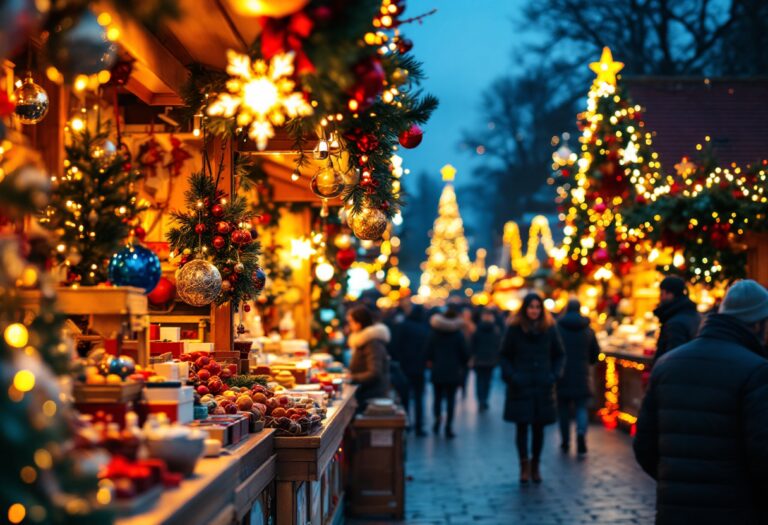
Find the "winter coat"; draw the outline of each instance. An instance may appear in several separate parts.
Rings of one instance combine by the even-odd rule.
[[[388,397],[390,383],[389,366],[389,357],[385,346],[390,340],[390,331],[384,324],[374,324],[358,332],[350,334],[348,338],[349,346],[354,349],[350,364],[350,373],[352,382],[359,385],[356,395],[358,402],[364,402],[371,398]]]
[[[470,348],[475,367],[494,367],[498,364],[501,339],[501,331],[495,323],[491,322],[479,322],[472,336]]]
[[[696,305],[686,296],[682,296],[660,305],[654,311],[661,324],[657,344],[657,350],[654,357],[654,361],[670,350],[680,346],[690,341],[696,337],[701,321]]]
[[[597,361],[600,350],[594,331],[590,327],[588,319],[577,312],[567,312],[558,322],[558,328],[564,348],[566,356],[565,366],[563,375],[557,384],[557,392],[558,398],[571,400],[588,398],[592,395],[589,380],[589,367]]]
[[[430,325],[432,329],[429,335],[426,346],[427,360],[432,362],[431,377],[433,383],[438,384],[460,385],[463,381],[464,370],[469,359],[469,352],[465,336],[462,331],[464,324],[463,320],[459,318],[449,319],[440,314],[435,314],[430,319]]]
[[[408,318],[397,325],[394,331],[393,340],[390,346],[390,354],[394,360],[399,362],[402,370],[405,375],[413,377],[423,375],[426,369],[427,356],[426,353],[426,343],[429,336],[429,328],[427,323]]]
[[[511,422],[522,423],[549,424],[556,421],[556,409],[555,382],[562,375],[565,359],[562,343],[557,329],[554,325],[543,332],[526,333],[520,325],[513,324],[508,327],[503,340],[501,350],[501,360],[502,376],[507,386],[504,414],[504,419]]]
[[[666,354],[653,367],[647,392],[638,417],[634,450],[637,461],[647,473],[657,480],[657,524],[735,525],[768,523],[768,514],[765,510],[766,488],[768,481],[768,361],[762,356],[763,346],[751,330],[735,318],[713,313],[707,318],[699,336],[693,341]]]

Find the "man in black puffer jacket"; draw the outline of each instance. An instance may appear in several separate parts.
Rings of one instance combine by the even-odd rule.
[[[688,298],[685,281],[681,278],[676,276],[667,276],[660,284],[660,305],[653,311],[661,324],[654,361],[658,360],[665,353],[692,340],[697,335],[701,320],[696,305]]]
[[[766,504],[768,480],[768,361],[763,355],[768,323],[768,291],[753,280],[744,280],[732,285],[717,314],[709,315],[697,338],[662,357],[653,368],[648,389],[639,414],[634,449],[637,461],[647,473],[657,480],[657,524],[740,525],[768,523]]]

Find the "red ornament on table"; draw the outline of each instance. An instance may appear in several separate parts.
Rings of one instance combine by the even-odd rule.
[[[165,277],[161,277],[156,286],[147,296],[149,303],[156,306],[164,306],[170,303],[174,298],[176,294],[176,286],[172,281]]]
[[[211,212],[214,217],[220,217],[224,214],[224,210],[223,206],[219,204],[216,204],[211,207]]]
[[[413,124],[410,128],[404,131],[399,135],[398,139],[401,146],[407,149],[412,149],[418,146],[422,142],[423,136],[423,132],[417,124]]]
[[[217,235],[213,239],[212,243],[213,243],[214,248],[218,249],[222,249],[226,244],[226,240],[222,237]]]

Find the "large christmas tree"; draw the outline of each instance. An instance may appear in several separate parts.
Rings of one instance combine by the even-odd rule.
[[[638,244],[646,233],[641,229],[628,228],[621,214],[629,207],[654,200],[662,179],[657,155],[651,151],[651,134],[645,130],[640,107],[630,104],[617,81],[617,74],[623,67],[622,63],[613,61],[609,48],[604,48],[601,59],[589,66],[597,75],[588,94],[587,109],[579,117],[581,150],[576,173],[572,175],[567,168],[561,169],[559,178],[567,209],[562,210],[565,222],[564,248],[566,257],[564,267],[568,277],[605,279],[628,272],[634,261]]]
[[[427,259],[422,265],[422,272],[419,291],[419,295],[435,299],[446,299],[452,291],[460,289],[471,265],[468,252],[468,242],[464,234],[463,224],[459,209],[455,191],[452,182],[455,175],[455,170],[451,165],[446,165],[440,170],[446,184],[439,200],[438,215],[433,226],[430,245],[427,249]]]
[[[65,171],[62,175],[53,179],[53,190],[49,205],[45,208],[41,223],[56,234],[58,239],[55,250],[56,259],[67,268],[67,282],[71,284],[94,285],[107,281],[108,277],[107,269],[110,258],[123,244],[136,220],[136,216],[142,209],[134,186],[140,174],[109,138],[107,130],[90,131],[84,122],[85,118],[77,116],[69,125],[69,143],[66,147]]]

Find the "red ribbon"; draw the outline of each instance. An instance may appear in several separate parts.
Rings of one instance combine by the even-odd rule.
[[[260,21],[262,26],[261,52],[265,59],[269,60],[278,53],[294,51],[296,68],[299,74],[315,72],[315,68],[303,49],[304,42],[311,34],[314,24],[313,20],[302,10],[288,17],[280,18],[262,17]]]

